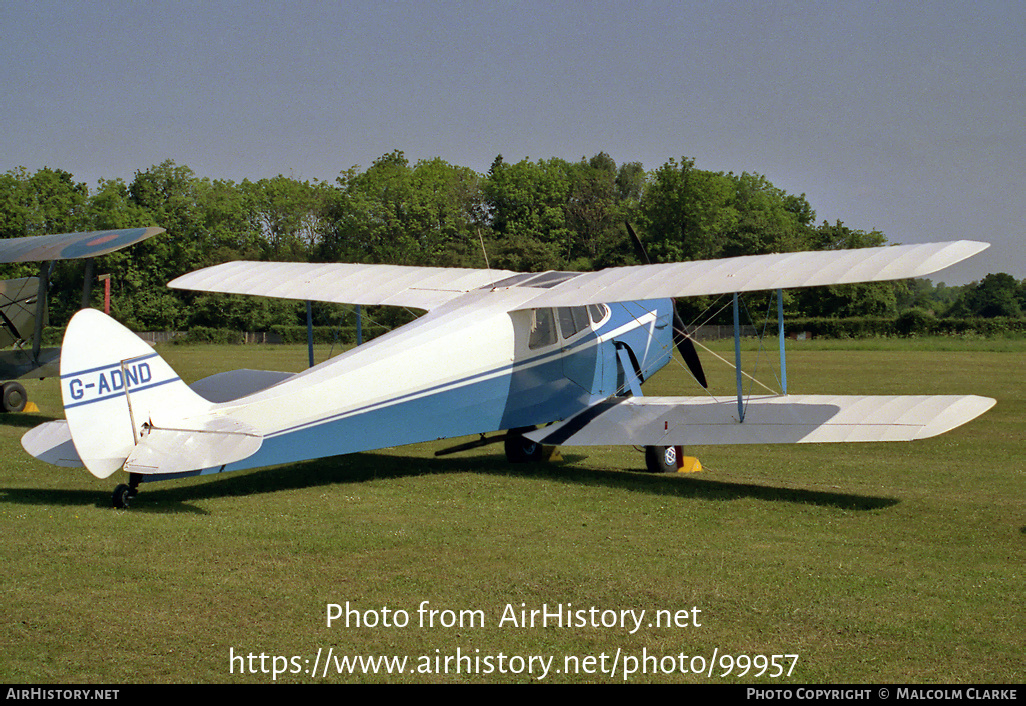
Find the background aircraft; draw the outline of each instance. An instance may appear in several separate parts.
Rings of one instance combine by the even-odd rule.
[[[0,351],[0,380],[34,377],[43,378],[57,374],[60,348],[41,348],[42,331],[47,322],[47,297],[50,278],[57,260],[86,259],[86,268],[82,306],[88,306],[93,274],[93,259],[128,246],[163,232],[164,228],[150,227],[128,229],[56,234],[0,240],[0,263],[42,262],[39,276],[0,281],[0,348],[15,348]],[[21,382],[3,382],[0,392],[2,411],[23,411],[28,401],[27,394]]]
[[[189,387],[151,347],[112,319],[86,308],[68,323],[61,362],[61,386],[66,420],[48,422],[26,433],[21,443],[31,455],[56,465],[84,467],[102,479],[123,468],[131,481],[114,489],[113,505],[125,507],[141,482],[231,471],[438,439],[501,431],[510,461],[537,459],[542,444],[645,444],[651,470],[676,470],[682,445],[912,440],[939,434],[982,414],[995,400],[974,396],[743,396],[739,370],[737,400],[702,397],[643,398],[641,384],[671,359],[675,334],[673,297],[734,293],[751,291],[904,278],[929,274],[984,250],[986,243],[962,242],[753,256],[718,260],[613,268],[591,273],[559,272],[535,273],[381,265],[232,262],[188,274],[169,283],[176,288],[358,304],[412,306],[429,312],[411,323],[298,374],[243,370],[214,375]]]

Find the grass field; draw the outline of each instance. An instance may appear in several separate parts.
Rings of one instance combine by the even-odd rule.
[[[25,455],[18,441],[27,428],[62,414],[56,381],[34,381],[27,386],[42,413],[6,416],[0,426],[0,512],[2,576],[0,682],[271,682],[274,666],[280,682],[514,682],[538,680],[543,664],[529,656],[551,657],[545,682],[620,682],[634,658],[633,682],[1023,682],[1026,677],[1026,396],[1025,341],[795,342],[788,356],[791,393],[974,393],[998,398],[985,416],[944,436],[910,444],[695,448],[703,473],[659,478],[639,472],[644,458],[634,448],[563,449],[563,463],[510,467],[497,447],[435,459],[442,442],[202,479],[148,485],[128,512],[110,509],[110,493],[119,477],[98,481],[83,470],[52,468]],[[300,369],[305,365],[305,347],[173,346],[159,349],[187,381],[229,368]],[[540,609],[545,605],[587,611],[647,611],[640,627],[500,625],[505,608]],[[321,674],[329,648],[333,655],[407,655],[405,674]],[[786,677],[739,675],[746,660],[724,660],[723,655],[785,655]],[[698,394],[679,365],[670,365],[646,385],[646,394]],[[326,624],[327,605],[348,602],[376,627]],[[715,389],[729,395],[734,373],[703,355]],[[658,611],[688,611],[687,626],[649,626]],[[421,627],[418,607],[426,600],[436,622],[463,619],[463,625]],[[459,650],[470,659],[436,673]],[[774,364],[773,352],[760,355],[759,367]]]

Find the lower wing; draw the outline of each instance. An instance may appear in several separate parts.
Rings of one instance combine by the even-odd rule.
[[[625,397],[606,400],[565,421],[525,434],[531,440],[550,445],[680,445],[761,444],[896,441],[909,441],[938,435],[963,424],[982,414],[996,404],[994,399],[976,396],[865,396],[792,395],[752,397],[745,402],[744,422],[739,422],[737,399],[719,400],[707,397]]]

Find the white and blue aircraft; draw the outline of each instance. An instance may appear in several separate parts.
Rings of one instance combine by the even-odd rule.
[[[915,440],[943,433],[987,411],[995,400],[976,396],[801,396],[785,394],[743,398],[739,381],[737,397],[643,397],[640,385],[670,361],[675,340],[688,360],[694,352],[674,313],[673,298],[906,278],[929,274],[982,251],[987,243],[959,242],[752,256],[719,260],[611,268],[591,273],[553,272],[536,273],[382,265],[232,262],[190,273],[169,283],[174,288],[367,305],[393,305],[423,309],[428,313],[409,324],[299,373],[244,370],[217,374],[188,386],[149,345],[103,313],[87,309],[76,314],[67,327],[59,370],[66,419],[48,422],[26,433],[21,443],[32,456],[60,466],[83,466],[100,479],[125,469],[130,481],[114,490],[114,506],[126,507],[142,482],[247,469],[433,440],[499,432],[512,462],[536,459],[542,445],[646,445],[651,470],[675,470],[681,447],[691,445]],[[688,364],[704,386],[700,366]]]

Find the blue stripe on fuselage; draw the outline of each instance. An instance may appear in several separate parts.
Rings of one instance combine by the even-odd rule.
[[[478,375],[459,386],[449,386],[427,395],[420,393],[308,425],[265,438],[260,450],[251,457],[225,467],[224,472],[403,445],[545,423],[570,416],[586,406],[588,397],[581,388],[562,377],[562,358],[557,355],[547,355],[499,373]]]

